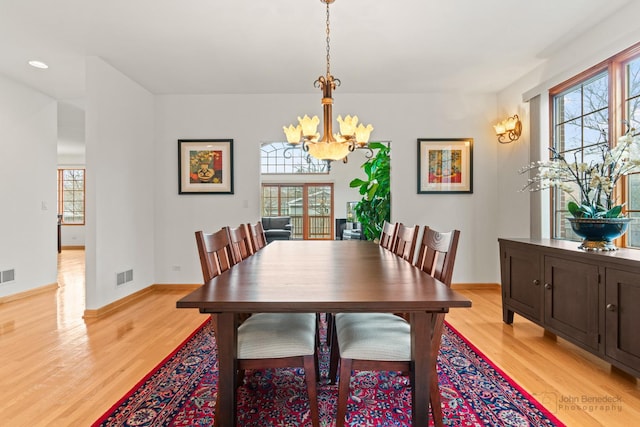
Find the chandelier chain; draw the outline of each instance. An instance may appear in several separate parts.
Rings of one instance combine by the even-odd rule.
[[[358,124],[359,117],[348,115],[343,119],[338,115],[338,121],[340,125],[340,133],[334,135],[332,121],[333,91],[342,84],[340,80],[331,75],[330,62],[330,43],[331,39],[330,28],[330,5],[336,0],[319,0],[326,5],[326,75],[319,76],[314,82],[314,87],[321,89],[322,93],[321,103],[323,111],[322,134],[317,132],[320,121],[317,115],[310,118],[307,114],[303,117],[298,116],[298,126],[283,126],[290,148],[298,147],[309,153],[312,157],[329,162],[342,159],[346,163],[348,154],[356,149],[367,149],[370,154],[365,157],[372,158],[373,152],[368,143],[373,126],[370,124],[366,126],[362,123]]]
[[[327,76],[330,76],[330,17],[329,6],[330,2],[328,0],[326,3],[326,50],[327,72]]]

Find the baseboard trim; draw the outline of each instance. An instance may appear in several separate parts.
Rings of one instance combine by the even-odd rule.
[[[455,290],[500,290],[501,287],[500,284],[494,283],[454,283],[450,286]]]
[[[152,286],[149,286],[124,297],[102,307],[97,309],[85,309],[83,317],[85,320],[96,319],[105,316],[121,309],[153,291]]]
[[[154,284],[150,286],[154,289],[152,290],[160,292],[163,291],[171,292],[182,291],[192,291],[202,286],[202,284]]]
[[[40,294],[45,293],[56,290],[59,288],[58,282],[32,289],[14,294],[3,297],[0,297],[0,304],[2,304],[29,297]]]
[[[84,250],[85,248],[85,246],[84,245],[80,245],[78,246],[61,246],[61,250]]]
[[[183,291],[188,292],[202,286],[202,284],[153,284],[136,292],[97,309],[84,310],[83,318],[86,320],[93,320],[112,314],[137,301],[141,298],[149,294],[156,292],[168,292]]]

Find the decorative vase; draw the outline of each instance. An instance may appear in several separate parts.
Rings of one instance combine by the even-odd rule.
[[[568,218],[571,224],[573,231],[579,236],[583,238],[581,245],[577,248],[589,251],[613,251],[618,249],[613,243],[613,240],[623,235],[627,230],[631,218]]]
[[[215,170],[211,169],[209,169],[209,165],[205,163],[203,163],[197,173],[199,181],[203,183],[209,183],[212,179],[215,173]]]

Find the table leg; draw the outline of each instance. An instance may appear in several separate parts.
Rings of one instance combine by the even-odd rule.
[[[411,353],[412,367],[411,371],[412,393],[412,427],[427,427],[429,424],[429,408],[431,347],[431,343],[432,313],[420,312],[411,312]]]
[[[219,367],[218,391],[216,413],[216,427],[236,427],[236,403],[237,339],[237,331],[234,313],[221,313],[217,315],[218,326],[216,339],[218,351]]]

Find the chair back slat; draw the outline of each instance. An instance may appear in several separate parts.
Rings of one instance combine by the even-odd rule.
[[[254,224],[247,224],[253,248],[254,253],[266,246],[266,238],[261,220],[256,223]]]
[[[248,230],[245,224],[242,224],[236,228],[226,227],[228,232],[231,247],[231,251],[233,259],[233,263],[236,264],[252,255],[254,253]]]
[[[196,231],[195,234],[204,282],[209,281],[234,265],[228,233],[227,229],[224,228],[214,233],[205,233],[202,231]]]
[[[404,259],[411,263],[413,263],[419,230],[419,226],[417,225],[410,227],[404,226],[403,224],[399,224],[397,228],[396,238],[395,240],[393,252]]]
[[[425,226],[424,231],[415,265],[417,267],[449,286],[451,285],[453,271],[460,232],[459,230],[453,230],[449,232],[439,232],[430,228]]]
[[[392,224],[386,221],[384,221],[381,234],[379,241],[380,246],[384,247],[384,248],[389,250],[394,251],[394,244],[396,239],[396,235],[399,224],[398,223]]]

